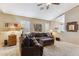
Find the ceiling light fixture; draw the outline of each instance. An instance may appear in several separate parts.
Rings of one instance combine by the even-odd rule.
[[[59,5],[61,3],[53,3],[50,2],[46,3],[41,3],[36,5],[40,7],[40,10],[42,10],[46,8],[47,9],[49,9],[50,5]],[[44,5],[46,6],[43,6]]]

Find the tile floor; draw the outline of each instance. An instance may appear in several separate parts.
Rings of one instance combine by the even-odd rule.
[[[77,45],[70,43],[59,41],[61,42],[56,41],[54,47],[53,45],[44,47],[43,54],[45,56],[79,56],[79,45]]]

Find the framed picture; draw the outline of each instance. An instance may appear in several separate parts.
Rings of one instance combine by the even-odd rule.
[[[78,26],[77,22],[68,22],[66,26],[67,31],[70,32],[77,32],[78,28]]]
[[[5,27],[9,27],[10,23],[5,23]]]
[[[43,31],[42,30],[42,24],[34,24],[34,31],[39,32]]]

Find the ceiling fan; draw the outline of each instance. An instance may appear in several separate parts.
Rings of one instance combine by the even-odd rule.
[[[36,5],[40,7],[40,10],[43,10],[46,6],[46,9],[49,9],[50,5],[60,5],[60,3],[51,3],[49,4],[45,3],[41,3]],[[43,6],[41,5],[45,5],[45,7]]]

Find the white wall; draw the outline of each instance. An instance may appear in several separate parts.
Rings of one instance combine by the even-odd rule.
[[[67,31],[63,33],[62,32],[61,39],[64,41],[70,42],[75,44],[79,44],[79,28],[77,32],[67,32]],[[74,22],[74,21],[78,22],[78,27],[79,25],[79,6],[76,7],[66,13],[65,16],[66,23],[64,24],[66,25],[67,22]]]

